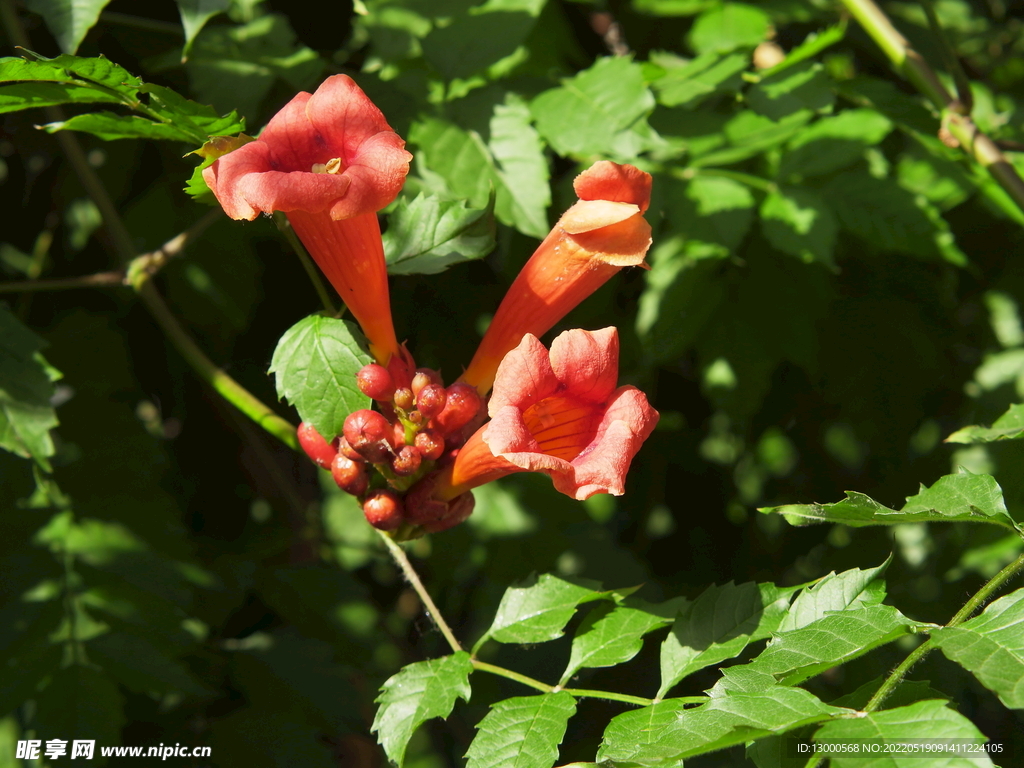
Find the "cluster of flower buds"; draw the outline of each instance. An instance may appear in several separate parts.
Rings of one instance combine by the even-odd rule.
[[[439,373],[429,368],[417,368],[408,386],[396,387],[395,379],[388,369],[376,363],[370,363],[357,372],[356,383],[361,392],[375,401],[379,410],[361,409],[350,414],[345,420],[342,433],[329,442],[310,423],[303,423],[298,430],[299,442],[309,457],[320,467],[329,470],[338,486],[359,499],[367,520],[376,528],[395,532],[407,525],[406,535],[415,535],[417,527],[429,532],[443,530],[462,521],[472,510],[472,501],[454,506],[453,511],[442,519],[420,521],[408,519],[402,495],[448,454],[453,455],[484,417],[481,397],[473,386],[458,381],[446,388]]]

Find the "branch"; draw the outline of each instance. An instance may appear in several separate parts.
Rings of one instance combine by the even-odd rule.
[[[162,297],[150,281],[143,279],[136,288],[138,294],[163,331],[194,370],[219,394],[259,425],[293,449],[298,450],[295,427],[279,416],[209,359],[171,312]],[[55,135],[84,188],[100,212],[105,229],[111,240],[115,254],[127,271],[138,254],[131,236],[112,200],[94,170],[88,162],[76,136],[71,131],[59,131]],[[30,47],[30,42],[18,17],[12,0],[0,0],[0,16],[11,42],[18,46]],[[45,107],[46,112],[50,121],[61,121],[65,118],[59,107]]]
[[[995,180],[1013,199],[1024,212],[1024,181],[1003,154],[995,142],[978,129],[969,115],[962,114],[965,105],[951,96],[928,64],[910,45],[873,0],[840,0],[875,41],[901,74],[940,111],[944,127],[974,159],[988,171]]]
[[[0,294],[7,293],[24,293],[44,291],[55,291],[86,288],[109,287],[124,287],[124,273],[118,270],[83,276],[45,280],[32,280],[0,283]]]
[[[427,591],[403,549],[385,532],[375,529],[383,540],[393,558],[402,571],[406,579],[417,593],[427,610],[428,614],[443,634],[453,652],[458,652],[464,650],[456,638]]]

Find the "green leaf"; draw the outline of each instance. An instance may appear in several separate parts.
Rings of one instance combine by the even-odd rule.
[[[814,62],[806,62],[792,68],[764,78],[746,93],[746,101],[756,112],[776,121],[805,110],[820,112],[830,109],[835,101],[835,95],[820,63]]]
[[[71,84],[44,82],[32,82],[0,87],[0,113],[18,111],[26,109],[72,103],[121,102],[121,98],[114,94],[91,87]]]
[[[880,143],[893,130],[893,123],[881,113],[868,109],[853,109],[844,111],[835,116],[823,117],[796,136],[790,143],[780,169],[780,175],[816,176],[826,174],[850,165],[863,157],[865,150]]]
[[[0,447],[25,458],[33,458],[42,467],[49,471],[48,457],[53,455],[54,449],[49,430],[57,426],[58,421],[50,400],[54,391],[52,380],[60,376],[46,362],[39,353],[46,343],[20,323],[10,311],[0,304]]]
[[[958,663],[970,672],[986,687],[997,695],[1005,706],[1012,709],[1024,709],[1024,633],[1020,630],[1024,621],[1024,589],[1020,589],[1000,598],[988,606],[982,614],[958,626],[937,629],[932,634],[932,640],[948,658]]]
[[[531,126],[524,104],[510,94],[503,105],[496,105],[490,121],[491,144],[487,144],[476,131],[467,131],[452,123],[436,118],[428,118],[414,123],[410,131],[410,140],[417,148],[417,162],[441,177],[447,190],[453,197],[466,199],[471,207],[482,209],[488,207],[491,194],[495,195],[495,213],[499,220],[530,236],[541,238],[549,231],[545,209],[550,203],[547,166],[538,136]]]
[[[845,500],[831,504],[788,505],[760,509],[765,513],[780,513],[793,525],[805,525],[822,522],[840,523],[854,527],[873,525],[889,525],[911,522],[985,522],[1000,525],[1016,531],[1018,527],[1006,510],[1000,487],[991,476],[962,471],[956,474],[943,476],[929,489],[922,485],[921,493],[907,498],[907,504],[899,511],[888,508],[863,494],[847,491]]]
[[[713,586],[704,591],[696,600],[684,606],[661,647],[661,685],[657,697],[662,697],[681,680],[696,671],[738,655],[752,642],[769,637],[777,629],[785,614],[796,588],[782,589],[770,583],[758,584],[752,582],[736,585],[729,583],[722,586]]]
[[[139,694],[147,694],[153,691],[164,693],[175,692],[201,696],[210,692],[194,678],[190,672],[179,662],[165,654],[160,648],[137,636],[123,632],[111,632],[93,638],[85,644],[90,659],[101,665],[106,671],[129,689]]]
[[[692,258],[725,257],[735,251],[743,240],[753,220],[755,200],[749,188],[735,180],[709,175],[698,175],[685,184],[674,181],[668,189],[668,221],[671,233],[681,235],[684,240],[684,252]]]
[[[945,442],[954,443],[984,443],[1007,439],[1014,440],[1024,437],[1024,404],[1013,405],[988,428],[975,425],[962,428],[947,437]]]
[[[48,28],[56,39],[62,51],[67,54],[74,54],[87,33],[97,23],[100,13],[111,0],[27,0],[26,4],[30,10],[42,16]]]
[[[846,25],[845,20],[839,24],[828,28],[820,33],[814,32],[810,33],[804,42],[789,52],[783,61],[761,73],[761,77],[769,77],[804,61],[814,58],[822,51],[842,41],[845,35]]]
[[[694,109],[710,96],[723,91],[737,91],[742,83],[740,75],[749,65],[749,57],[744,54],[729,54],[724,56],[714,53],[705,53],[682,66],[669,69],[664,74],[651,83],[659,103],[669,107],[683,107],[689,109]]]
[[[614,593],[601,591],[601,584],[585,580],[568,580],[549,574],[542,574],[507,589],[502,598],[491,626],[478,644],[489,638],[504,643],[540,643],[561,637],[565,626],[574,614],[577,606],[581,603],[608,598]]]
[[[132,75],[125,69],[102,56],[89,58],[63,54],[53,58],[47,58],[30,51],[25,51],[33,59],[13,58],[0,58],[0,82],[23,81],[37,81],[90,84],[120,95],[124,103],[129,104],[134,100],[142,83],[141,79]]]
[[[779,251],[799,258],[806,263],[817,261],[834,268],[833,252],[838,233],[838,223],[832,211],[815,190],[804,187],[784,187],[771,191],[766,197],[760,208],[761,227],[766,239]]]
[[[689,45],[698,54],[713,52],[725,53],[740,48],[754,47],[766,38],[770,27],[770,17],[761,9],[747,4],[725,2],[702,13],[694,22],[688,36]]]
[[[119,115],[109,112],[92,112],[72,117],[65,121],[49,123],[43,126],[48,133],[54,133],[63,130],[75,130],[93,134],[104,140],[130,139],[172,140],[193,143],[196,137],[170,124],[155,122],[139,116],[131,115]]]
[[[845,229],[865,240],[878,250],[903,252],[924,257],[939,257],[960,267],[967,263],[967,258],[956,244],[947,222],[942,218],[941,213],[922,196],[918,196],[903,188],[893,180],[876,178],[865,171],[851,170],[833,177],[822,191]]]
[[[638,12],[659,16],[691,16],[717,4],[717,0],[634,0],[633,6]]]
[[[680,760],[753,740],[771,734],[780,734],[807,724],[823,722],[850,711],[827,705],[803,689],[780,686],[763,687],[755,693],[729,693],[713,698],[707,703],[694,708],[685,709],[678,701],[669,699],[649,707],[625,713],[614,718],[605,731],[597,756],[598,763],[607,761],[644,765],[655,765],[671,760]]]
[[[856,718],[834,720],[821,727],[814,735],[815,742],[862,740],[883,744],[922,739],[961,739],[983,743],[988,740],[967,718],[950,708],[945,700],[926,700],[904,707],[869,713]],[[854,755],[837,752],[831,755],[831,765],[835,768],[869,768],[873,766],[891,766],[895,768],[912,768],[916,765],[940,764],[945,768],[992,768],[993,764],[985,752],[973,753],[968,756],[945,756],[931,760],[923,760],[917,755],[909,754],[905,756],[893,755],[889,757]]]
[[[530,107],[540,133],[559,154],[584,156],[611,152],[616,135],[634,124],[655,107],[655,100],[645,83],[642,67],[625,57],[607,57],[598,60],[592,67],[563,82],[563,86],[543,92],[533,100]]]
[[[466,754],[468,768],[549,768],[557,761],[559,745],[565,733],[568,720],[576,711],[576,702],[572,695],[562,692],[512,698],[496,703],[477,726],[477,733]]]
[[[205,27],[196,37],[186,64],[192,87],[199,98],[222,112],[236,110],[252,119],[259,113],[261,103],[279,78],[293,91],[314,89],[323,71],[324,63],[315,51],[299,43],[287,18],[280,14],[267,14],[242,25]]]
[[[38,732],[65,739],[93,739],[102,745],[116,745],[120,743],[121,726],[125,722],[123,697],[114,681],[93,668],[74,664],[56,672],[43,692],[36,697],[37,707],[34,724]]]
[[[503,59],[513,55],[525,40],[534,26],[544,1],[491,0],[473,8],[471,12],[454,14],[450,23],[444,26],[436,25],[422,40],[423,57],[447,80],[472,77]]]
[[[750,110],[745,110],[738,113],[725,124],[723,131],[731,146],[725,148],[709,147],[709,151],[695,152],[691,167],[705,167],[731,165],[761,154],[770,149],[783,143],[799,132],[815,114],[809,110],[802,110],[788,115],[776,121]]]
[[[468,208],[463,201],[449,201],[422,193],[411,201],[403,197],[389,216],[388,228],[383,237],[384,247],[389,274],[433,274],[443,271],[452,264],[485,257],[494,247],[494,225],[491,207],[481,210]]]
[[[490,122],[490,138],[488,145],[496,163],[496,192],[495,211],[502,222],[514,226],[525,234],[540,237],[546,236],[548,229],[546,211],[551,202],[548,164],[539,134],[533,127],[529,106],[516,94],[508,93],[504,103],[495,105]]]
[[[629,661],[641,650],[643,636],[655,629],[671,624],[674,617],[661,615],[639,600],[628,600],[621,604],[599,606],[588,614],[574,636],[568,665],[559,684],[564,686],[572,676],[582,668],[608,667]]]
[[[833,572],[824,577],[811,587],[804,589],[794,601],[777,629],[779,633],[801,628],[822,617],[828,612],[846,610],[851,608],[868,607],[880,604],[886,595],[885,583],[881,578],[891,561],[891,556],[878,567],[865,570],[855,568],[838,574]]]
[[[283,335],[274,352],[269,372],[276,374],[278,395],[296,407],[303,421],[311,422],[320,434],[329,440],[341,433],[345,418],[354,411],[369,407],[371,401],[356,387],[355,374],[372,360],[366,350],[365,341],[354,323],[313,314],[298,322]]]
[[[756,671],[771,674],[784,685],[795,685],[828,669],[841,665],[924,625],[909,619],[892,606],[875,605],[867,607],[850,609],[829,614],[800,628],[787,632],[781,632],[749,666]]]
[[[185,42],[182,53],[182,59],[186,61],[195,38],[205,25],[212,17],[229,9],[231,5],[230,0],[176,0],[185,35]]]
[[[676,236],[656,247],[651,257],[652,267],[646,276],[646,286],[640,300],[636,328],[647,353],[656,361],[673,360],[692,345],[725,297],[725,287],[722,280],[723,266],[715,259],[695,258],[688,255],[681,237]]]
[[[385,682],[376,701],[379,705],[371,730],[377,733],[379,742],[392,762],[402,766],[407,745],[414,731],[426,720],[437,717],[446,718],[451,712],[458,697],[468,702],[471,692],[468,678],[473,669],[470,655],[464,651],[441,658],[410,664]]]

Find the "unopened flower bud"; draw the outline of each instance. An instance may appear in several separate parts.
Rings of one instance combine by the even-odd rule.
[[[433,420],[433,424],[441,434],[446,436],[468,424],[479,412],[482,402],[476,388],[463,382],[457,382],[446,389],[447,397],[445,407]]]
[[[406,444],[405,426],[400,421],[396,421],[393,425],[393,438],[392,443],[397,449]]]
[[[447,399],[447,393],[444,387],[438,384],[429,384],[422,388],[417,396],[416,401],[417,408],[427,419],[432,418],[440,413],[444,409]]]
[[[447,510],[443,516],[434,521],[424,523],[422,527],[429,533],[437,533],[448,529],[466,520],[473,512],[475,505],[475,500],[472,491],[467,491],[449,502]]]
[[[322,468],[329,469],[334,458],[337,454],[337,450],[319,433],[311,423],[302,422],[297,429],[297,436],[299,443],[303,450],[312,461]]]
[[[422,459],[421,453],[418,448],[412,445],[406,445],[399,450],[398,455],[392,460],[392,468],[395,473],[400,476],[409,476],[415,474],[420,467]]]
[[[399,388],[394,395],[394,405],[399,408],[405,411],[408,411],[414,407],[415,401],[413,393],[410,388]]]
[[[339,454],[343,455],[352,460],[358,462],[366,461],[348,442],[343,436],[340,436],[333,441]]]
[[[390,447],[390,441],[393,436],[393,429],[391,423],[379,413],[366,409],[353,412],[346,418],[343,430],[345,438],[351,447],[361,455],[364,459],[373,463],[379,463],[386,461],[391,452]]]
[[[414,444],[418,448],[424,459],[431,460],[436,460],[443,454],[445,447],[445,440],[434,430],[426,429],[421,431],[416,435]]]
[[[393,491],[389,489],[379,489],[372,492],[363,503],[364,516],[371,525],[381,530],[389,531],[397,529],[403,523],[403,506],[401,498]]]
[[[365,465],[362,461],[354,461],[339,453],[332,462],[331,469],[332,476],[340,489],[358,497],[367,491],[368,484],[368,478]]]
[[[432,369],[424,368],[417,369],[413,378],[411,387],[414,396],[418,397],[423,388],[429,385],[434,384],[443,386],[443,382],[439,373]]]
[[[362,368],[356,375],[357,386],[363,394],[375,400],[382,401],[390,401],[395,392],[395,387],[393,379],[387,369],[376,363],[370,363]]]

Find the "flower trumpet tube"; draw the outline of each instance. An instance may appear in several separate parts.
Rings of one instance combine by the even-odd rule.
[[[383,366],[401,352],[392,323],[385,260],[376,212],[391,202],[401,189],[412,157],[404,148],[404,141],[390,127],[380,111],[347,75],[335,75],[324,81],[314,94],[300,92],[273,117],[257,139],[223,156],[202,172],[205,180],[230,218],[252,220],[260,213],[284,212],[301,241],[330,281],[368,337],[372,354]]]
[[[652,176],[632,166],[600,160],[573,181],[579,201],[565,212],[523,268],[500,305],[474,357],[461,379],[485,394],[490,389],[498,366],[507,353],[518,345],[526,333],[542,336],[570,311],[625,266],[646,266],[644,260],[651,243],[651,227],[642,216],[649,204]]]
[[[599,493],[624,494],[625,477],[633,458],[660,418],[641,391],[631,386],[617,387],[619,342],[616,328],[612,327],[593,332],[576,329],[559,334],[548,351],[533,334],[527,334],[516,348],[505,356],[498,368],[488,409],[491,420],[470,437],[451,463],[425,479],[410,494],[406,502],[411,521],[423,525],[434,524],[445,515],[444,505],[462,497],[468,490],[514,472],[537,471],[550,475],[557,490],[580,501]]]

